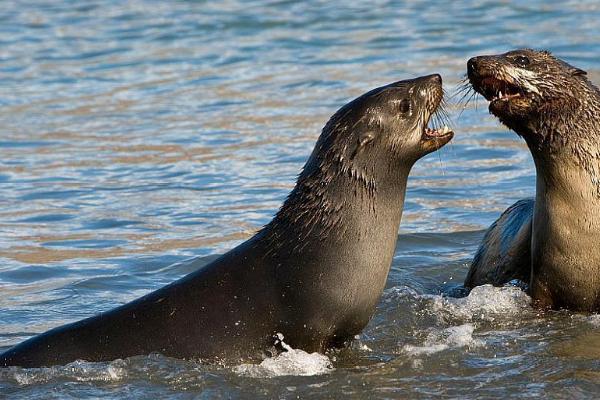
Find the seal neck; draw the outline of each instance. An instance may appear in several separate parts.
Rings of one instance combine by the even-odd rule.
[[[376,177],[358,176],[338,168],[332,169],[314,168],[309,167],[301,174],[295,187],[275,217],[253,240],[255,251],[263,257],[263,265],[277,276],[278,297],[290,314],[284,320],[280,331],[292,340],[296,332],[317,331],[334,337],[344,338],[347,332],[359,332],[369,320],[385,286],[394,254],[402,212],[409,169],[400,169],[386,181],[380,180]],[[298,320],[298,315],[303,315],[299,320],[311,321],[301,326],[290,326],[288,321]]]
[[[600,148],[600,119],[596,116],[600,115],[600,91],[588,81],[576,88],[577,96],[565,96],[549,100],[535,111],[525,116],[514,124],[507,125],[524,138],[534,158],[563,157],[565,161],[574,160],[582,164],[588,159],[599,157],[597,148]]]
[[[600,274],[600,253],[596,251],[600,238],[600,183],[597,169],[600,167],[600,156],[580,160],[554,155],[538,156],[534,158],[537,172],[536,183],[536,193],[532,229],[532,278],[531,287],[534,298],[541,299],[548,297],[545,293],[549,290],[556,295],[551,297],[563,299],[564,303],[554,306],[578,309],[592,309],[596,300],[587,290],[590,281]],[[569,282],[570,288],[568,294],[560,292],[562,288],[550,283],[559,281]],[[586,160],[586,165],[581,165],[582,160]]]
[[[307,250],[317,254],[324,248],[330,248],[334,243],[336,248],[345,248],[345,254],[362,251],[361,247],[384,242],[393,254],[403,208],[407,180],[410,168],[400,167],[391,173],[387,172],[379,176],[368,175],[356,170],[343,168],[338,165],[330,165],[326,168],[311,168],[309,160],[295,187],[275,217],[263,230],[268,236],[273,247],[284,247],[288,252],[291,247],[297,254]]]

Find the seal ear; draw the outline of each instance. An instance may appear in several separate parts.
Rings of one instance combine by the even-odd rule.
[[[554,58],[558,61],[569,71],[570,75],[575,76],[586,76],[587,72],[586,71],[579,68],[573,66],[562,60]],[[551,52],[545,50],[541,52],[547,56],[552,56]]]
[[[581,69],[574,67],[572,67],[574,68],[570,71],[573,76],[586,76],[587,74],[587,72]]]
[[[367,145],[372,142],[375,138],[375,133],[372,131],[367,131],[365,132],[361,132],[358,138],[356,146],[352,153],[351,158],[352,159]]]
[[[572,76],[586,76],[587,74],[587,72],[586,71],[579,68],[573,66],[565,62],[563,62],[564,65]]]

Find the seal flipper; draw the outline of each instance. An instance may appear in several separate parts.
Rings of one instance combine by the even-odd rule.
[[[464,286],[470,288],[486,284],[500,286],[512,280],[517,279],[529,284],[531,273],[531,232],[534,203],[534,199],[530,198],[518,201],[507,209],[491,226],[486,232],[474,258],[469,271],[465,280]]]

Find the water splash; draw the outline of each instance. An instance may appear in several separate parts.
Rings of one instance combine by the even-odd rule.
[[[458,298],[443,297],[438,295],[424,295],[431,300],[431,310],[438,315],[438,319],[443,322],[455,320],[470,321],[483,321],[492,322],[500,320],[508,320],[517,315],[520,315],[528,310],[533,313],[531,306],[531,298],[519,288],[513,286],[495,287],[491,285],[483,285],[472,289],[468,297]]]
[[[65,380],[83,382],[118,382],[127,378],[127,362],[123,360],[119,359],[108,363],[96,363],[79,360],[63,366],[58,366],[39,368],[31,368],[27,369],[19,367],[11,367],[0,372],[4,379],[11,380],[20,385],[34,385],[57,380]]]
[[[283,341],[283,335],[279,333],[280,344],[286,350],[274,357],[267,358],[257,365],[253,364],[244,364],[234,367],[233,370],[240,375],[248,377],[259,378],[271,378],[281,376],[293,375],[298,376],[307,376],[320,375],[329,373],[334,369],[331,360],[326,356],[319,353],[308,353],[299,349],[294,349]]]
[[[600,328],[600,314],[593,314],[591,315],[586,317],[587,322],[591,324],[593,326],[597,328]]]
[[[433,354],[451,348],[457,348],[466,347],[470,348],[484,345],[484,341],[473,338],[473,333],[475,329],[474,325],[469,323],[458,326],[453,326],[442,330],[432,329],[422,346],[404,345],[403,350],[410,355]]]

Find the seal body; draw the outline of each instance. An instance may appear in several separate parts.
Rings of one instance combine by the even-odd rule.
[[[465,285],[470,287],[486,283],[500,285],[512,279],[521,279],[529,283],[530,294],[539,306],[597,312],[600,308],[600,159],[600,92],[587,78],[585,72],[554,57],[547,52],[524,49],[499,55],[474,57],[467,62],[468,76],[474,89],[490,101],[489,109],[501,122],[524,138],[533,157],[536,169],[536,198],[520,201],[504,213],[487,232],[468,273]]]
[[[529,283],[531,274],[531,231],[534,201],[533,199],[523,199],[509,207],[492,225],[486,232],[482,242],[475,255],[465,281],[465,286],[473,287],[485,284],[492,284],[496,286],[500,286],[512,280],[516,279]]]
[[[229,362],[260,360],[275,345],[274,336],[281,333],[290,346],[312,352],[342,345],[353,338],[368,322],[382,293],[393,257],[401,217],[407,178],[412,165],[422,156],[441,147],[451,139],[452,133],[446,128],[438,130],[428,128],[427,123],[440,104],[443,93],[439,74],[398,82],[368,92],[344,106],[327,123],[294,188],[272,221],[250,239],[209,264],[173,283],[132,302],[102,314],[51,330],[17,345],[0,356],[0,365],[34,367],[68,363],[77,359],[100,361],[156,352],[172,357]]]

